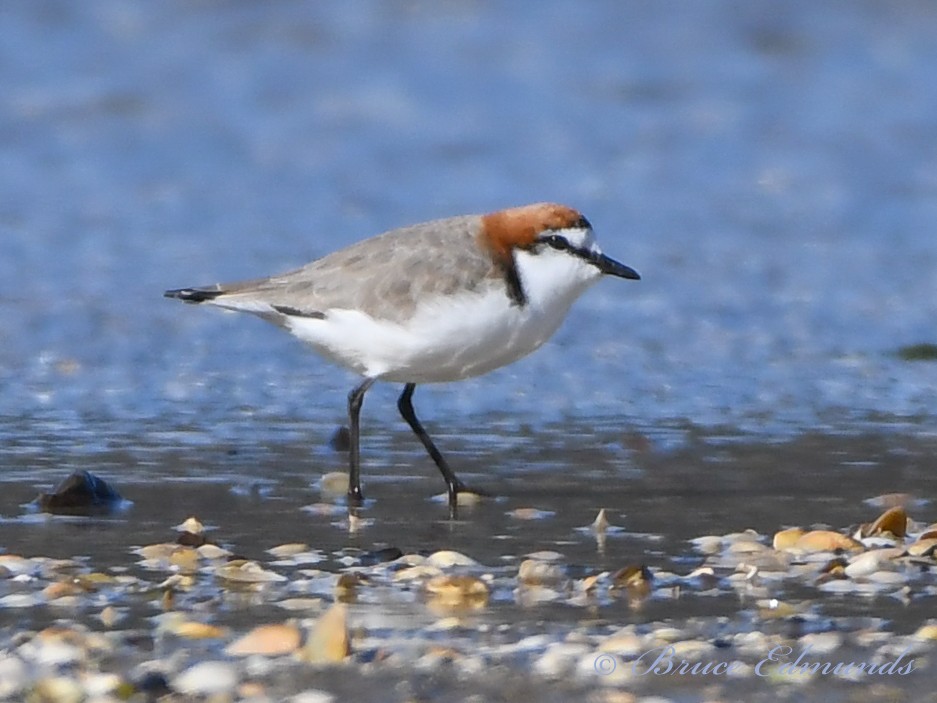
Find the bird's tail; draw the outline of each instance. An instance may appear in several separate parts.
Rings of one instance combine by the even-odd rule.
[[[216,286],[215,287],[187,288],[168,290],[164,292],[164,297],[178,299],[188,303],[199,303],[212,300],[223,294],[223,290]]]

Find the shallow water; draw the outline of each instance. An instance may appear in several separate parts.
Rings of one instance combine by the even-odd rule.
[[[194,512],[237,552],[258,557],[277,542],[306,541],[329,554],[392,545],[410,551],[455,548],[492,567],[504,556],[555,548],[572,564],[600,571],[635,562],[687,574],[695,564],[688,538],[752,528],[767,537],[784,525],[826,523],[838,529],[876,517],[863,500],[890,491],[931,499],[937,399],[937,363],[901,361],[899,347],[937,339],[937,157],[932,136],[937,110],[935,7],[930,3],[597,3],[570,8],[560,3],[128,3],[4,2],[0,15],[0,246],[0,536],[9,553],[88,558],[98,570],[130,563],[129,547],[172,538],[171,527]],[[162,290],[282,271],[390,226],[539,200],[566,201],[588,214],[607,253],[641,271],[642,282],[603,281],[585,295],[555,338],[529,359],[479,379],[417,391],[416,409],[465,479],[500,496],[448,522],[435,470],[396,417],[395,388],[376,386],[367,397],[364,414],[365,489],[372,526],[357,534],[300,508],[318,499],[313,482],[345,464],[327,441],[344,419],[345,394],[355,381],[261,321],[181,306],[160,297]],[[44,519],[23,505],[79,467],[103,476],[134,504],[108,520]],[[732,598],[652,602],[636,614],[621,602],[604,605],[598,617],[618,622],[743,613]],[[826,598],[818,607],[847,616],[874,613],[901,634],[915,630],[933,602]],[[486,617],[537,633],[551,621],[560,638],[580,613],[495,602]],[[623,529],[600,552],[585,526],[602,506]],[[444,701],[483,683],[447,682],[400,694]],[[332,690],[366,698],[381,690],[379,681],[334,678]],[[0,613],[10,627],[31,627],[57,616],[40,607],[35,613]],[[487,697],[520,695],[510,667],[492,678]],[[692,688],[660,681],[655,692],[694,701]],[[555,513],[532,523],[507,516],[517,506]],[[907,688],[934,682],[927,669],[888,685]],[[520,679],[546,699],[552,689],[539,678]],[[926,502],[911,517],[934,522],[933,505]],[[816,682],[835,698],[852,685]],[[246,609],[242,623],[267,614]]]

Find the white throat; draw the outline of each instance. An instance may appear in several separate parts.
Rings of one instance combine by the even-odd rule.
[[[521,250],[515,251],[515,259],[520,281],[529,305],[536,309],[556,309],[564,315],[576,298],[601,277],[601,272],[593,265],[567,251],[546,247],[536,254]],[[568,229],[555,232],[576,248],[598,251],[591,230],[577,229]]]

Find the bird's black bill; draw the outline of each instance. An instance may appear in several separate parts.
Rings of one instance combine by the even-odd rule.
[[[602,273],[632,280],[640,280],[640,275],[633,269],[612,259],[604,254],[598,254],[591,261]]]

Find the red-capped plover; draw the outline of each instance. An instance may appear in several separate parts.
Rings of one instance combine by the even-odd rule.
[[[350,246],[293,271],[257,280],[165,291],[166,297],[253,313],[284,328],[324,356],[364,377],[348,397],[350,432],[348,505],[361,504],[359,437],[359,416],[364,394],[378,380],[405,383],[397,407],[439,469],[447,483],[450,508],[456,507],[458,493],[466,490],[415,415],[411,399],[417,384],[454,381],[476,376],[518,360],[540,347],[557,330],[573,302],[604,274],[637,280],[637,272],[600,252],[589,221],[576,210],[559,204],[541,203],[480,215],[458,216],[395,229]]]

